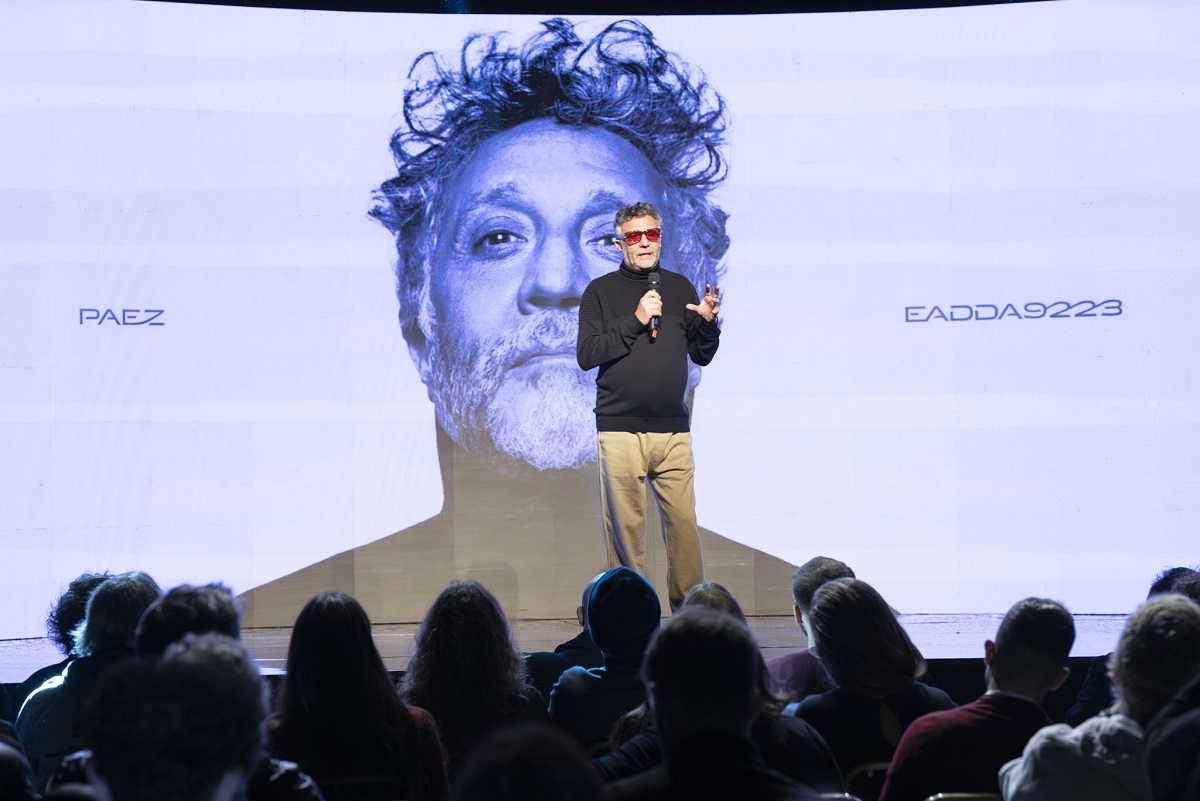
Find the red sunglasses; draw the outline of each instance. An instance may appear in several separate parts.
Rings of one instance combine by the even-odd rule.
[[[652,228],[644,231],[632,231],[618,236],[617,238],[624,240],[627,245],[635,245],[639,243],[644,234],[649,242],[654,243],[659,241],[661,234],[661,228]]]

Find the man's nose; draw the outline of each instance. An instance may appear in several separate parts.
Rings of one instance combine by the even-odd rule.
[[[574,242],[562,237],[548,240],[536,251],[522,283],[519,302],[522,313],[531,313],[542,310],[561,310],[577,308],[591,277],[589,266],[580,246]]]

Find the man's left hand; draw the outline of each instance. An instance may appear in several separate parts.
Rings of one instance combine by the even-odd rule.
[[[720,303],[720,285],[712,286],[706,282],[705,289],[705,295],[699,304],[687,304],[685,308],[694,311],[702,317],[706,322],[711,323],[715,322],[719,311]]]

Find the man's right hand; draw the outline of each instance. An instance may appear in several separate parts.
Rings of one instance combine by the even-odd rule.
[[[656,317],[661,317],[662,311],[662,302],[661,297],[658,292],[652,290],[647,292],[640,300],[635,314],[638,320],[644,325],[649,325],[651,318]]]

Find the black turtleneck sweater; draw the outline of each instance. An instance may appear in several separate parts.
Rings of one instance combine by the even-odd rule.
[[[687,386],[688,358],[702,367],[710,363],[719,345],[719,324],[709,323],[685,305],[699,303],[696,290],[685,277],[657,266],[648,271],[636,271],[622,263],[619,268],[590,282],[581,299],[577,355],[579,365],[584,371],[598,366],[596,418],[598,431],[674,433],[689,431],[689,413],[684,401]],[[649,327],[638,320],[635,313],[642,296],[648,291],[647,276],[655,270],[659,275],[663,310],[658,337],[651,341]]]

